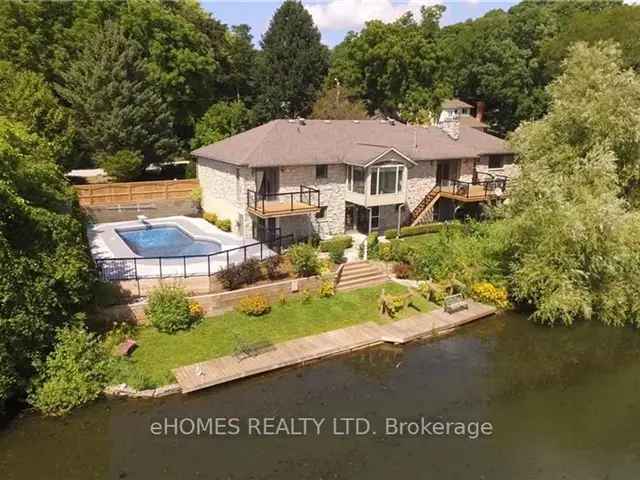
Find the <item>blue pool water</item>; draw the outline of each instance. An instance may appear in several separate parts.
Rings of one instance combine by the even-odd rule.
[[[178,227],[164,227],[153,227],[131,230],[117,231],[118,234],[135,254],[145,257],[172,256],[195,255],[206,255],[217,252],[221,250],[221,246],[218,242],[212,241],[205,241],[195,240]]]

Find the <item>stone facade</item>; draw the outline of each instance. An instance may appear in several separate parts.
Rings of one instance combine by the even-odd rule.
[[[202,206],[204,211],[216,213],[221,219],[230,219],[232,224],[232,232],[246,238],[251,236],[251,220],[246,210],[247,206],[246,193],[249,189],[255,190],[255,183],[253,174],[249,168],[243,167],[238,167],[225,163],[207,159],[199,158],[197,162],[197,173],[202,191]]]
[[[283,166],[278,168],[278,193],[299,192],[302,185],[320,190],[320,202],[324,216],[320,218],[313,214],[285,216],[277,219],[276,224],[284,235],[293,234],[298,237],[304,237],[317,232],[322,238],[345,233],[346,187],[346,165],[327,165],[327,178],[316,178],[316,165],[302,166]],[[251,237],[258,219],[247,213],[247,189],[255,190],[255,170],[204,159],[198,159],[198,174],[203,192],[203,210],[217,213],[221,218],[231,218],[233,231],[246,238]],[[398,205],[401,201],[401,222],[405,222],[411,212],[436,184],[436,170],[439,162],[450,162],[450,172],[463,181],[472,182],[475,167],[479,171],[511,175],[517,173],[512,158],[505,155],[506,164],[500,169],[489,169],[489,156],[472,159],[420,161],[413,165],[391,153],[379,160],[396,160],[407,165],[402,195],[397,194],[393,204],[381,204],[379,208],[379,231],[397,227],[398,220]],[[447,218],[456,206],[454,201],[443,201],[436,210]],[[365,186],[368,193],[370,179],[368,171],[365,175]],[[424,217],[424,221],[432,221],[434,211]]]

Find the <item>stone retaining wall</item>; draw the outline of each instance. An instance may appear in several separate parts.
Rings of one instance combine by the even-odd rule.
[[[190,296],[192,300],[198,302],[203,308],[207,316],[218,314],[233,309],[243,297],[253,295],[264,295],[272,302],[277,301],[280,296],[294,294],[306,289],[313,290],[319,288],[322,282],[320,277],[305,278],[281,281],[237,290],[211,294]],[[147,305],[147,301],[110,307],[102,310],[95,315],[96,319],[104,323],[112,323],[118,321],[124,321],[140,325],[146,324],[146,320],[144,311]]]

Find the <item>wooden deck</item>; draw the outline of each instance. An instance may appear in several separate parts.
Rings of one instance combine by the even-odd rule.
[[[251,207],[247,208],[249,212],[261,218],[268,218],[307,214],[314,214],[320,211],[319,207],[306,203],[295,201],[281,201],[274,200],[270,201],[265,201],[263,208],[263,203],[259,201],[256,208]]]
[[[256,356],[243,359],[232,356],[227,356],[174,369],[173,372],[183,392],[187,393],[224,383],[270,371],[337,355],[387,342],[397,344],[407,343],[418,338],[441,334],[459,326],[495,314],[496,308],[470,301],[469,308],[452,314],[445,313],[442,309],[386,324],[378,324],[370,322],[276,344],[274,348]]]
[[[492,190],[485,191],[484,185],[470,185],[468,195],[463,195],[456,192],[454,187],[446,186],[441,187],[440,196],[443,197],[452,199],[463,202],[479,202],[488,200],[497,196]]]

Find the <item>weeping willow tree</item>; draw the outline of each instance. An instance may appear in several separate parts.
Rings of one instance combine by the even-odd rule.
[[[633,188],[640,174],[640,79],[632,70],[623,70],[620,51],[614,44],[602,43],[592,47],[578,43],[572,48],[564,64],[563,74],[548,87],[552,102],[549,113],[542,120],[523,124],[512,137],[512,144],[520,160],[521,174],[505,212],[510,227],[513,257],[512,293],[521,301],[530,303],[535,307],[534,320],[548,324],[561,323],[570,324],[577,319],[597,319],[609,325],[640,324],[640,215],[634,208]]]

